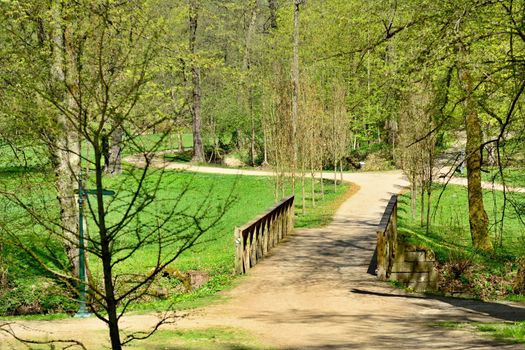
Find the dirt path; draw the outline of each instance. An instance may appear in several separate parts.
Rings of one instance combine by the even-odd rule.
[[[345,179],[360,185],[360,190],[340,207],[332,224],[320,229],[298,230],[288,239],[272,251],[271,255],[250,271],[239,286],[224,294],[230,299],[224,303],[193,311],[176,325],[166,328],[205,328],[215,326],[237,327],[250,331],[263,341],[282,349],[493,349],[523,349],[522,346],[499,343],[469,331],[436,327],[434,323],[444,321],[512,321],[525,319],[525,310],[521,305],[478,302],[443,298],[427,298],[420,295],[402,292],[376,280],[374,276],[367,274],[367,269],[374,250],[376,226],[391,194],[398,192],[406,183],[399,172],[345,174]],[[19,332],[52,331],[54,336],[93,340],[93,334],[103,335],[105,325],[94,319],[35,322],[19,322],[15,326]],[[155,321],[152,315],[126,317],[125,324],[129,329],[141,329]],[[217,168],[204,168],[206,172],[265,175],[265,173]],[[169,165],[170,169],[180,165]]]
[[[466,177],[456,177],[456,176],[449,179],[441,178],[443,179],[438,179],[438,182],[444,184],[449,183],[447,184],[458,185],[466,187],[468,183]],[[494,183],[490,182],[482,181],[482,188],[489,190],[503,191],[504,187],[502,184]],[[505,186],[505,190],[508,192],[525,193],[525,188],[519,187]]]

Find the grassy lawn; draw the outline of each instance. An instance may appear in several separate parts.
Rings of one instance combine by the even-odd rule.
[[[128,348],[138,350],[159,350],[163,349],[178,350],[195,350],[206,349],[229,350],[269,350],[274,348],[262,344],[248,333],[240,330],[225,328],[210,328],[212,329],[172,331],[161,331],[149,340],[142,342],[136,342]]]
[[[146,188],[158,187],[156,202],[141,211],[137,225],[152,225],[160,214],[176,207],[187,212],[197,212],[203,208],[211,215],[217,210],[217,204],[223,203],[230,194],[234,199],[233,204],[215,226],[200,239],[194,247],[179,257],[172,267],[182,271],[195,270],[208,274],[210,279],[203,287],[191,293],[174,293],[163,299],[152,297],[134,306],[134,310],[164,309],[175,303],[177,308],[192,308],[217,299],[216,292],[232,286],[236,280],[232,274],[234,254],[233,229],[242,225],[273,205],[273,179],[265,177],[243,177],[232,175],[197,174],[177,171],[168,171],[163,174],[153,171],[146,179]],[[0,294],[0,310],[8,314],[20,309],[20,305],[27,304],[27,308],[42,312],[70,312],[75,310],[77,302],[61,295],[61,289],[30,258],[5,241],[1,257],[9,268],[9,292]],[[19,173],[4,172],[0,174],[1,186],[15,190],[35,206],[35,210],[47,213],[50,218],[58,216],[58,209],[52,187],[53,176],[48,172],[22,172],[28,179],[21,178]],[[324,200],[318,192],[316,209],[307,208],[305,216],[301,215],[300,188],[296,199],[296,227],[315,227],[328,223],[339,205],[352,192],[348,185],[339,186],[335,193],[332,184],[326,180]],[[114,223],[121,217],[125,205],[129,202],[140,171],[127,168],[124,175],[105,178],[105,187],[116,191],[118,196],[105,199],[112,210],[107,220]],[[16,226],[21,237],[31,241],[34,247],[50,243],[50,238],[20,210],[7,205],[1,205],[4,210],[3,217],[17,217]],[[135,253],[133,257],[118,267],[119,273],[147,273],[155,265],[156,247],[150,246]],[[92,257],[91,269],[95,279],[100,280],[102,266]],[[65,258],[58,242],[54,242],[55,247],[53,255],[45,255],[63,262]],[[176,220],[168,223],[165,230],[177,230],[181,223]],[[128,238],[133,239],[133,225],[120,240],[125,243]],[[88,231],[95,232],[94,219],[88,219]],[[173,282],[166,282],[166,287],[174,287]],[[308,206],[311,198],[306,198]]]
[[[487,324],[483,323],[474,323],[473,326],[479,331],[485,333],[498,339],[515,343],[525,343],[525,322],[511,322],[506,323],[491,323]]]
[[[502,341],[510,343],[525,344],[525,322],[513,322],[491,323],[467,322],[438,322],[435,326],[454,329],[460,329],[465,328],[472,329],[481,333]]]
[[[134,141],[138,147],[136,148],[147,150],[154,150],[160,151],[178,149],[179,143],[178,134],[171,133],[167,135],[161,134],[146,134],[134,137]],[[191,133],[183,133],[182,138],[184,147],[189,148],[193,147],[193,137]],[[124,148],[123,153],[124,156],[132,155],[138,151],[134,148]]]
[[[208,349],[225,350],[270,350],[274,349],[273,347],[263,344],[248,332],[238,329],[221,327],[219,328],[209,328],[185,330],[159,330],[154,335],[147,339],[133,342],[126,346],[127,349],[140,350],[204,350]],[[108,336],[106,331],[89,331],[77,336],[76,339],[84,344],[88,349],[99,350],[108,349],[107,345],[103,345]],[[7,340],[6,348],[13,349],[27,349],[28,345],[24,345],[14,340]],[[50,349],[50,344],[46,345],[31,345],[30,349]],[[32,337],[32,340],[44,342],[50,340],[45,338]]]
[[[437,184],[433,189],[431,200],[432,205],[430,230],[427,236],[419,221],[421,211],[419,197],[416,202],[417,206],[415,216],[411,216],[410,201],[410,193],[405,193],[399,197],[399,226],[402,231],[414,231],[417,237],[431,244],[440,258],[446,259],[452,247],[466,251],[471,251],[471,239],[469,230],[467,188],[462,186],[449,185],[445,188]],[[507,207],[505,211],[505,220],[501,223],[504,199],[501,192],[484,191],[484,201],[490,224],[489,228],[497,255],[508,255],[519,256],[525,252],[525,247],[521,246],[525,238],[524,232],[525,224],[520,218],[524,213],[525,195],[512,193],[507,195]]]

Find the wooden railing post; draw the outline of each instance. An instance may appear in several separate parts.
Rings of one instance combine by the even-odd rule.
[[[377,234],[377,265],[376,272],[378,279],[382,280],[386,280],[385,256],[385,251],[386,245],[384,232],[382,231],[378,231]]]
[[[243,239],[241,233],[241,231],[236,227],[234,231],[235,256],[235,273],[237,274],[241,274],[244,272],[243,267],[243,249],[244,251],[243,243]]]

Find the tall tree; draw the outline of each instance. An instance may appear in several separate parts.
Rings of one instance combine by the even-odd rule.
[[[58,127],[48,143],[55,174],[55,183],[57,191],[57,198],[60,204],[61,212],[61,222],[66,252],[73,269],[73,273],[77,275],[79,270],[78,261],[78,216],[79,208],[73,192],[78,186],[78,177],[80,170],[80,144],[79,133],[75,126],[75,121],[82,117],[79,113],[66,114],[63,110],[58,109],[55,113],[56,123]],[[54,85],[60,88],[49,92],[51,92],[59,103],[67,105],[69,110],[78,110],[75,99],[65,91],[64,86],[77,86],[75,81],[76,61],[74,48],[71,18],[68,18],[68,14],[63,12],[61,0],[53,0],[51,4],[52,21],[53,25],[51,29],[52,43],[52,57],[51,75]]]
[[[259,10],[257,1],[253,0],[249,5],[248,11],[249,13],[249,17],[248,26],[246,30],[245,47],[245,51],[243,61],[243,66],[245,81],[244,85],[245,105],[245,109],[249,117],[251,130],[250,143],[250,162],[252,166],[255,166],[256,160],[256,121],[254,107],[254,84],[252,80],[254,76],[252,73],[253,40],[255,29],[256,31],[257,18]]]
[[[292,193],[295,193],[295,180],[298,157],[297,134],[298,113],[299,95],[299,37],[300,15],[300,7],[303,2],[302,0],[294,0],[293,23],[293,53],[291,69],[292,83],[292,103],[291,126],[292,126],[291,141],[293,151],[292,158]]]
[[[481,123],[478,113],[474,95],[474,84],[468,68],[468,53],[464,43],[459,38],[459,54],[458,67],[459,77],[464,93],[464,115],[466,135],[466,143],[465,150],[468,187],[469,219],[472,241],[475,248],[487,251],[492,251],[493,247],[490,239],[488,227],[489,223],[488,216],[485,210],[483,199],[483,191],[481,181],[481,173],[483,142]]]
[[[202,139],[202,119],[201,112],[202,108],[201,95],[201,72],[196,60],[196,45],[197,31],[199,19],[199,0],[190,0],[189,5],[189,50],[192,55],[191,64],[192,102],[191,100],[192,125],[193,135],[193,161],[198,162],[204,162],[205,160],[204,149]]]

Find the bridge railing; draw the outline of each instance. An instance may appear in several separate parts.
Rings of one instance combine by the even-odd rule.
[[[253,267],[276,245],[293,230],[294,222],[294,196],[289,196],[277,204],[266,212],[240,228],[236,228],[234,233],[235,237],[235,274],[241,274],[246,273],[249,269]]]
[[[389,279],[395,259],[397,244],[397,217],[398,199],[397,195],[392,195],[389,201],[382,218],[377,230],[377,267],[376,272],[379,279],[384,280]]]

